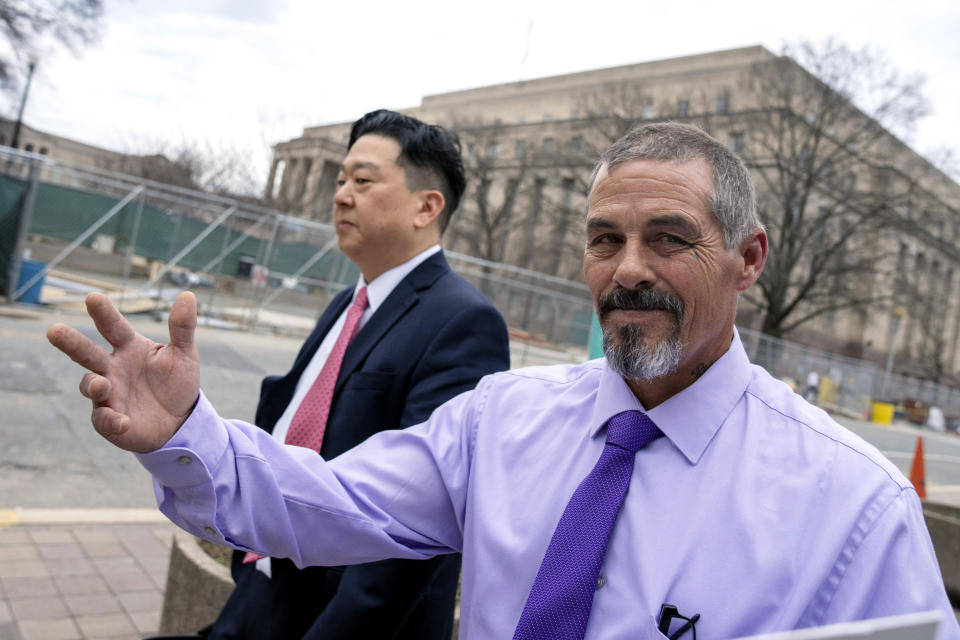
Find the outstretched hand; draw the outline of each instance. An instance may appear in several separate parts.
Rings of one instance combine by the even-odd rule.
[[[195,296],[186,291],[176,298],[169,316],[170,343],[162,346],[136,332],[105,295],[93,293],[86,298],[86,307],[99,332],[114,348],[112,355],[75,329],[62,324],[52,325],[47,332],[48,341],[90,372],[81,379],[80,393],[93,402],[92,424],[98,433],[121,449],[142,453],[152,451],[164,445],[180,427],[193,409],[199,393],[199,361],[194,336],[197,321]]]

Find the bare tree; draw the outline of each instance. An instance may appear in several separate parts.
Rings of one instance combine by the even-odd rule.
[[[0,45],[0,85],[10,88],[15,85],[21,70],[27,67],[27,61],[38,58],[47,43],[59,43],[72,51],[97,39],[103,14],[103,0],[0,0],[0,33],[5,46]]]
[[[263,176],[258,175],[251,161],[250,152],[227,145],[219,145],[209,141],[184,139],[179,142],[164,140],[141,140],[127,146],[137,150],[106,161],[103,168],[167,184],[239,198],[249,201],[260,201],[263,190]]]
[[[460,210],[451,221],[452,228],[447,232],[450,244],[460,241],[467,245],[469,254],[495,262],[504,262],[509,238],[513,230],[523,226],[526,212],[519,202],[520,198],[529,192],[528,178],[534,155],[523,142],[508,138],[502,125],[453,126],[466,150],[464,161],[467,178],[467,189],[462,200]]]
[[[885,269],[891,267],[882,248],[912,198],[923,197],[916,176],[910,173],[910,150],[890,134],[889,129],[906,134],[927,110],[919,77],[904,77],[869,50],[854,51],[832,40],[819,46],[805,43],[786,49],[783,56],[757,64],[743,86],[756,101],[756,109],[743,115],[746,138],[743,154],[758,184],[758,207],[769,232],[771,250],[768,263],[756,287],[745,296],[762,311],[762,331],[778,337],[823,314],[844,309],[861,309],[890,300],[892,292]]]
[[[461,212],[447,233],[448,243],[462,242],[470,254],[496,262],[510,262],[526,268],[567,278],[578,278],[583,247],[578,225],[582,209],[583,173],[589,171],[590,162],[584,152],[584,137],[577,132],[537,133],[532,137],[521,128],[473,123],[455,128],[464,144],[468,187]]]

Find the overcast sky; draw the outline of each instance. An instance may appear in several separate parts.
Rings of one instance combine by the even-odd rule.
[[[884,53],[901,72],[924,74],[933,112],[907,141],[924,154],[943,147],[960,154],[960,7],[958,0],[874,0],[870,2],[823,0],[783,3],[760,0],[662,2],[593,0],[574,4],[543,0],[488,0],[471,4],[446,1],[364,2],[298,0],[107,0],[103,39],[75,56],[62,50],[39,62],[24,120],[33,127],[100,146],[145,151],[166,141],[197,141],[213,146],[243,149],[264,173],[270,144],[298,135],[305,126],[353,119],[376,107],[399,108],[418,105],[422,96],[471,87],[757,44],[778,52],[784,42],[835,36],[853,48],[868,45]],[[3,112],[15,116],[15,105],[8,99]]]

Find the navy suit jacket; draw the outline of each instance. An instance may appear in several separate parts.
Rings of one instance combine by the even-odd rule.
[[[324,459],[332,459],[380,430],[411,426],[427,419],[435,407],[460,393],[473,388],[481,376],[509,368],[507,329],[501,316],[480,292],[451,271],[441,251],[427,259],[401,281],[348,345],[340,370],[321,450]],[[288,560],[272,559],[272,579],[268,579],[251,564],[243,565],[239,551],[233,557],[233,573],[237,586],[213,627],[211,638],[265,638],[358,639],[449,640],[452,631],[454,601],[459,573],[459,554],[422,561],[395,559],[346,567],[309,567],[300,571]],[[288,374],[264,379],[255,423],[270,432],[291,400],[298,380],[328,331],[352,299],[352,286],[333,298],[300,351]]]

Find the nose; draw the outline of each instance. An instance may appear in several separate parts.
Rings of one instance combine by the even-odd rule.
[[[342,185],[338,185],[335,191],[333,201],[335,206],[340,207],[347,207],[352,206],[353,201],[352,193],[350,190],[348,182],[344,182]]]
[[[656,273],[651,264],[651,257],[645,247],[640,243],[628,241],[620,253],[620,260],[616,267],[613,277],[614,282],[625,289],[651,288],[657,281]]]

